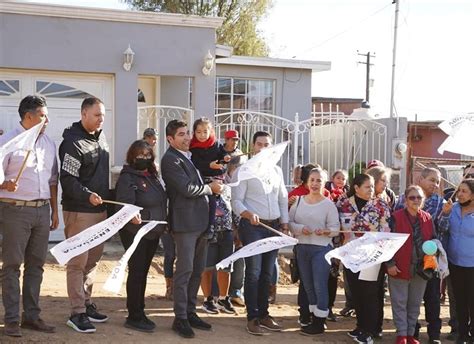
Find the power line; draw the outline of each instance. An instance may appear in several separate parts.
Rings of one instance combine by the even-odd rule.
[[[301,52],[300,54],[292,56],[292,58],[296,58],[297,56],[305,53],[319,47],[336,38],[344,34],[349,31],[356,26],[362,23],[381,12],[393,4],[389,3],[389,4],[377,10],[371,14],[364,18],[362,20],[351,25],[344,30],[315,45],[310,47],[307,49]]]

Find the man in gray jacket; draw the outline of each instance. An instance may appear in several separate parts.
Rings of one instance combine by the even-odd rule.
[[[190,158],[189,146],[191,138],[186,122],[175,120],[171,120],[166,127],[166,135],[170,146],[161,160],[162,175],[165,182],[169,201],[169,226],[175,240],[176,246],[177,259],[173,285],[175,319],[172,327],[174,331],[184,338],[191,338],[195,336],[192,327],[203,330],[211,330],[211,325],[200,319],[196,313],[196,297],[200,286],[201,274],[204,269],[207,256],[207,240],[204,234],[208,226],[209,216],[208,195],[221,193],[222,185],[216,181],[205,185],[200,175]]]

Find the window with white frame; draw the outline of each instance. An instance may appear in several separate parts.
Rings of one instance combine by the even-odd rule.
[[[274,114],[274,80],[262,79],[248,79],[228,77],[216,77],[215,105],[215,114],[233,111],[242,111],[244,110]]]

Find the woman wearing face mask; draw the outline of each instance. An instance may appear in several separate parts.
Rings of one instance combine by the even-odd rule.
[[[166,203],[167,197],[164,189],[159,181],[157,172],[154,162],[155,158],[152,147],[142,140],[136,140],[128,149],[126,160],[127,164],[123,167],[116,185],[116,201],[137,205],[143,208],[138,215],[122,228],[119,233],[124,248],[128,249],[131,245],[137,232],[141,227],[141,220],[166,220]],[[144,312],[145,307],[144,298],[146,286],[147,276],[152,259],[157,248],[160,236],[165,229],[163,225],[159,225],[141,239],[134,253],[128,263],[128,274],[126,287],[128,316],[125,322],[125,327],[144,332],[153,332],[155,325],[151,320],[147,318]]]
[[[458,323],[458,337],[455,343],[472,343],[470,338],[474,333],[474,294],[473,296],[474,285],[474,179],[467,179],[462,181],[458,188],[457,195],[458,202],[454,203],[450,200],[443,207],[442,215],[439,221],[440,231],[448,234],[448,240],[447,253],[449,264],[450,277],[456,302],[456,312]]]
[[[349,192],[338,201],[337,205],[342,229],[351,231],[355,233],[344,233],[346,242],[353,240],[356,236],[360,237],[363,233],[368,231],[377,232],[389,232],[390,230],[388,223],[390,216],[390,210],[388,204],[380,198],[374,197],[374,180],[370,175],[364,174],[359,174],[353,179]],[[381,306],[383,302],[383,295],[380,295],[379,291],[383,285],[383,273],[381,268],[376,281],[359,280],[359,273],[354,273],[349,269],[345,268],[345,272],[353,298],[354,307],[356,311],[357,321],[356,328],[347,334],[358,343],[373,343],[373,336],[380,337],[382,329],[379,323]]]

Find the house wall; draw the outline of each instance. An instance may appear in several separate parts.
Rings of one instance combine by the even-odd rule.
[[[300,115],[300,120],[309,118],[311,114],[311,70],[307,69],[292,69],[272,67],[228,65],[222,64],[217,64],[217,70],[216,75],[222,77],[235,77],[244,78],[267,79],[275,80],[275,88],[274,93],[275,105],[275,115],[287,118],[293,120],[296,113]]]
[[[146,24],[102,21],[1,13],[0,18],[0,67],[5,68],[109,74],[114,76],[115,83],[114,96],[114,137],[116,138],[114,155],[116,165],[120,165],[130,143],[136,138],[137,128],[136,112],[138,75],[175,76],[194,77],[194,106],[197,113],[214,113],[214,88],[215,68],[209,76],[204,76],[201,71],[204,56],[210,51],[214,56],[215,44],[215,30],[211,28],[171,26]],[[123,53],[129,44],[135,53],[134,65],[129,73],[122,68]],[[166,105],[184,105],[167,103]]]

